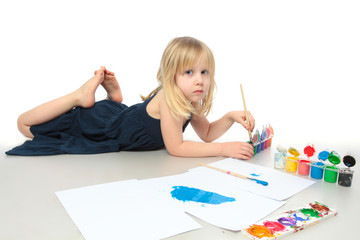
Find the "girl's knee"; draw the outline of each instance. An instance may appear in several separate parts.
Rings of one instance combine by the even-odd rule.
[[[26,125],[24,122],[24,117],[22,113],[18,118],[17,123],[18,129],[21,133],[27,137],[32,138],[33,138],[33,135],[30,131],[30,126]]]

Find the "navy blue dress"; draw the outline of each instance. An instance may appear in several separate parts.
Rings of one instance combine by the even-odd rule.
[[[109,100],[105,100],[98,102],[91,108],[87,108],[77,107],[53,120],[43,124],[29,127],[34,137],[32,140],[27,141],[22,144],[5,153],[11,155],[23,155],[27,156],[44,155],[69,154],[90,154],[131,150],[138,151],[156,150],[164,147],[160,124],[160,120],[152,118],[146,111],[146,107],[152,98],[140,103],[129,107],[124,104],[119,103]],[[190,121],[190,119],[183,125],[183,132]]]

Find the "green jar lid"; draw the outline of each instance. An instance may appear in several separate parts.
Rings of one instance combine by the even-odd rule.
[[[337,152],[333,151],[329,154],[328,159],[331,163],[335,165],[339,164],[341,160],[339,154]]]

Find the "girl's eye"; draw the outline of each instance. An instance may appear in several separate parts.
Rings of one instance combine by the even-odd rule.
[[[208,71],[206,70],[204,70],[200,73],[205,75],[208,74]]]
[[[190,75],[194,72],[191,70],[187,70],[185,73],[189,75]]]

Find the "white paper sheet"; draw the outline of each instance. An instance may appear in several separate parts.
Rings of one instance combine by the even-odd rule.
[[[231,230],[238,231],[244,226],[259,220],[282,206],[284,202],[271,199],[258,195],[250,193],[240,189],[235,185],[231,184],[235,179],[226,179],[226,181],[222,181],[221,177],[217,179],[212,179],[210,175],[204,177],[194,171],[179,175],[168,177],[157,178],[140,181],[142,186],[152,191],[156,195],[174,202],[178,204],[178,208],[182,209],[190,214],[219,227]],[[203,190],[216,193],[228,197],[235,198],[235,201],[222,203],[223,204],[210,204],[188,201],[181,201],[172,197],[171,193],[174,186],[184,186]],[[224,173],[222,177],[228,177]]]
[[[83,235],[85,239],[89,240],[134,239],[160,239],[202,227],[197,222],[180,210],[170,204],[166,204],[159,198],[154,198],[148,195],[149,191],[145,193],[137,180],[129,180],[69,190],[57,192],[57,196]]]
[[[245,161],[228,158],[211,164],[210,165],[223,169],[268,182],[268,186],[264,186],[253,181],[241,179],[206,167],[200,167],[189,170],[198,174],[199,174],[199,177],[208,179],[213,182],[222,182],[224,186],[231,184],[236,188],[241,189],[273,199],[278,200],[284,200],[292,196],[310,186],[314,183],[314,181],[278,171],[274,169],[269,168],[245,162]],[[253,176],[250,174],[256,174]]]
[[[269,186],[263,186],[252,181],[241,179],[204,167],[195,168],[184,174],[138,181],[134,180],[116,182],[58,192],[56,194],[83,235],[87,240],[108,239],[160,239],[202,227],[184,212],[186,212],[212,224],[230,230],[239,230],[244,226],[258,221],[282,206],[284,202],[280,201],[293,195],[311,185],[315,182],[260,166],[233,159],[224,159],[210,165],[249,176],[253,174],[259,175],[252,177],[269,182]],[[188,188],[201,190],[201,194],[210,192],[232,200],[216,204],[194,200],[187,201],[179,199],[173,196],[173,190],[178,188]]]

